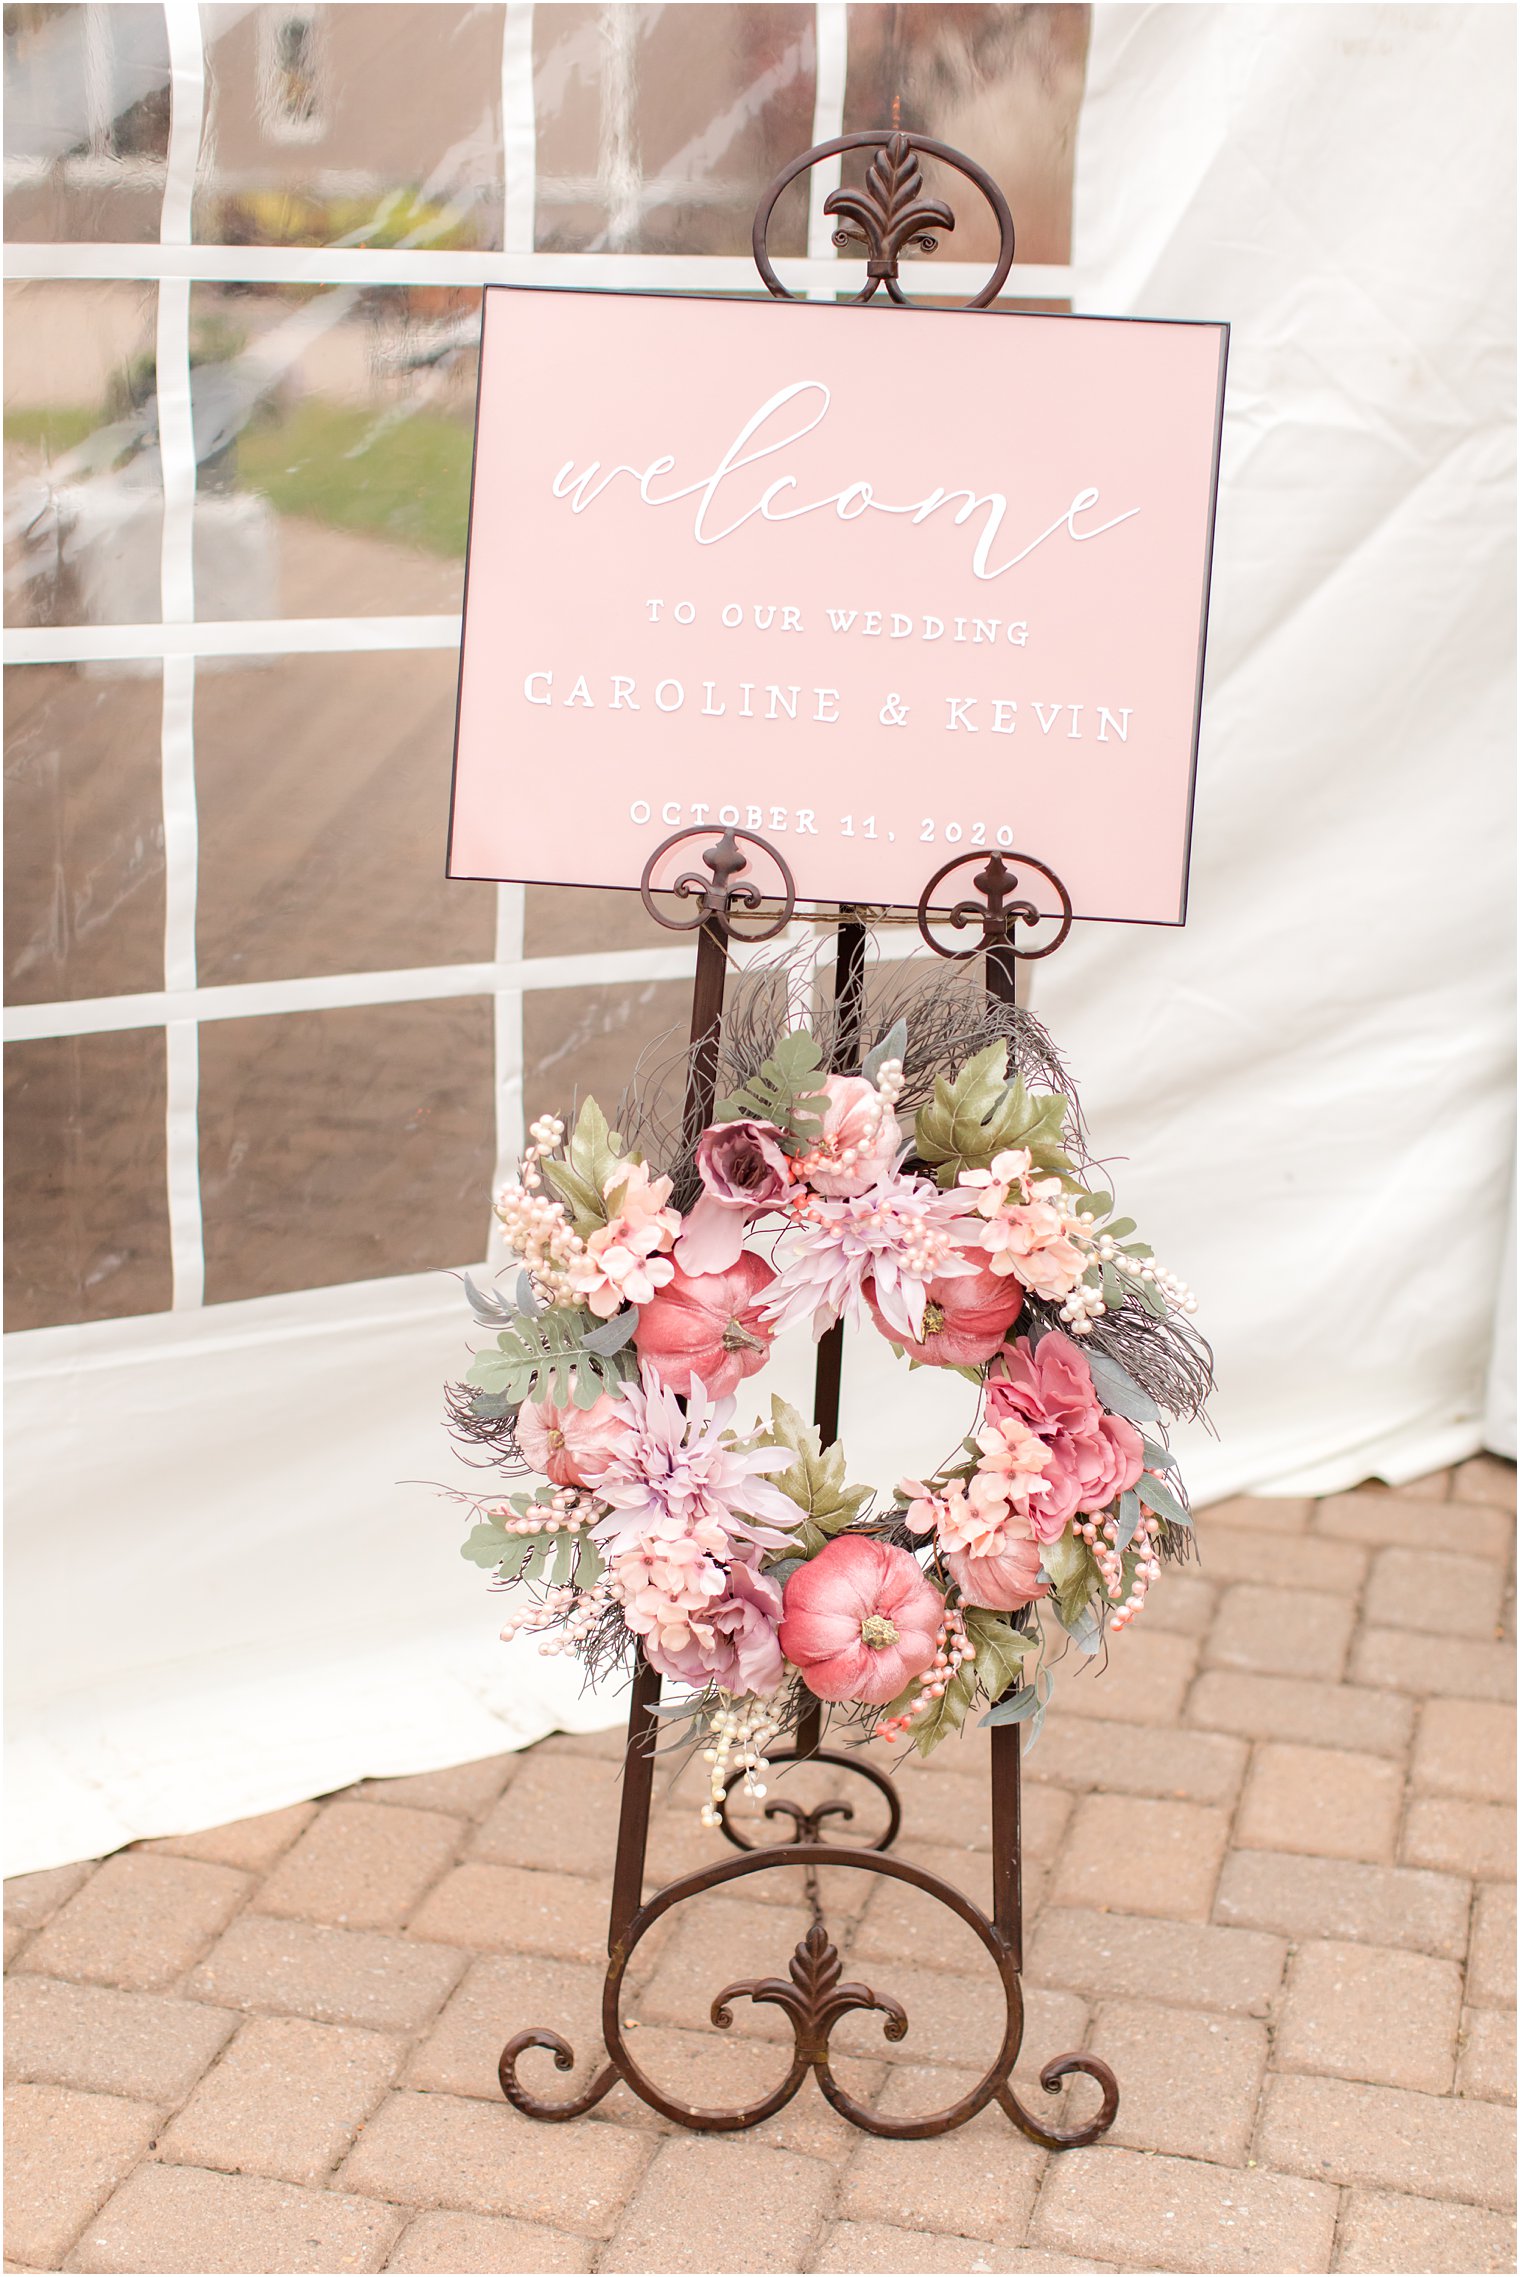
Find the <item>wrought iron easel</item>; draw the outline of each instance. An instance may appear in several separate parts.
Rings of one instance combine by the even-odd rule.
[[[774,1751],[771,1765],[825,1763],[865,1780],[886,1799],[888,1824],[869,1844],[830,1841],[824,1821],[853,1814],[837,1799],[808,1808],[780,1796],[767,1803],[765,1816],[791,1819],[794,1838],[759,1847],[730,1819],[728,1805],[743,1772],[729,1774],[719,1825],[739,1855],[676,1878],[645,1902],[643,1894],[662,1678],[640,1654],[633,1681],[611,1902],[601,2025],[607,2060],[581,2092],[556,2103],[533,2094],[518,2078],[519,2059],[530,2049],[548,2050],[560,2072],[574,2069],[574,2051],[557,2032],[531,2027],[508,2040],[498,2070],[505,2097],[528,2118],[562,2122],[588,2112],[622,2079],[647,2104],[688,2129],[721,2132],[752,2127],[786,2106],[811,2070],[830,2105],[864,2131],[899,2139],[933,2137],[958,2127],[994,2100],[1023,2133],[1052,2150],[1090,2144],[1110,2129],[1118,2109],[1118,2086],[1108,2065],[1086,2053],[1063,2054],[1044,2065],[1040,2083],[1052,2095],[1072,2073],[1094,2078],[1103,2094],[1097,2115],[1068,2130],[1045,2125],[1021,2104],[1010,2083],[1022,2041],[1021,1766],[1018,1724],[990,1730],[993,1899],[990,1917],[948,1881],[889,1854],[902,1822],[897,1790],[863,1755],[825,1749],[818,1702],[803,1715],[792,1746]],[[897,2000],[842,1977],[841,1961],[824,1919],[818,1876],[823,1868],[872,1872],[925,1893],[966,1924],[990,1957],[1002,1987],[1006,2014],[998,2052],[977,2085],[941,2112],[896,2119],[868,2109],[842,2087],[829,2066],[829,2038],[838,2019],[857,2009],[881,2014],[887,2040],[902,2041],[910,2022]],[[673,2100],[644,2074],[628,2048],[619,2011],[632,1954],[656,1922],[689,1898],[783,1867],[802,1868],[812,1919],[785,1976],[729,1983],[711,2003],[713,2024],[726,2029],[739,1998],[780,2007],[792,2023],[794,2054],[785,2076],[765,2097],[735,2110],[698,2109]],[[666,928],[698,934],[684,1133],[689,1146],[712,1118],[730,940],[764,941],[781,933],[796,911],[795,881],[779,850],[750,831],[706,826],[678,832],[654,852],[640,882],[645,907]],[[756,210],[753,241],[756,266],[773,296],[788,298],[766,253],[767,225],[784,188],[818,162],[853,149],[874,151],[863,190],[842,187],[829,194],[824,210],[844,218],[834,242],[868,246],[862,303],[883,287],[894,304],[908,306],[898,280],[898,259],[908,243],[933,252],[936,232],[954,229],[950,207],[924,195],[919,152],[950,165],[977,185],[999,221],[999,254],[991,279],[966,307],[986,308],[1005,281],[1013,260],[1014,226],[1007,203],[993,179],[969,158],[925,137],[895,129],[845,136],[810,149],[777,176]],[[916,912],[920,933],[936,954],[961,962],[982,955],[989,994],[1012,1004],[1018,963],[1051,955],[1071,930],[1071,900],[1055,873],[1030,856],[974,850],[947,862],[926,884]],[[836,1068],[850,1072],[862,1045],[867,928],[857,911],[842,911],[835,961]],[[843,1324],[824,1336],[818,1354],[813,1417],[827,1446],[838,1436]],[[663,885],[660,870],[677,846],[703,839],[702,865]],[[953,874],[976,864],[975,893],[944,908]],[[975,927],[969,946],[949,946],[934,935],[935,912],[959,932]],[[655,899],[657,889],[697,905],[694,916],[671,915]],[[1020,945],[1019,931],[1054,919],[1053,937]],[[1030,875],[1044,882],[1045,912],[1023,882]]]

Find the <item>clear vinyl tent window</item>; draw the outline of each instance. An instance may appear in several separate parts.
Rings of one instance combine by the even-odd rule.
[[[486,1191],[520,1149],[526,1117],[591,1086],[610,1098],[679,1049],[692,951],[651,925],[635,895],[445,882],[442,870],[481,287],[492,281],[755,293],[749,222],[764,183],[809,144],[890,116],[982,155],[1013,198],[1021,236],[1008,301],[1059,306],[1067,296],[1072,142],[1086,48],[1086,8],[748,4],[650,5],[97,5],[68,1],[5,11],[7,880],[7,1326],[22,1330],[100,1321],[459,1266],[486,1248]],[[857,288],[823,211],[829,168],[786,193],[771,239],[786,284],[821,298]],[[911,280],[927,297],[975,290],[986,249],[967,223]]]

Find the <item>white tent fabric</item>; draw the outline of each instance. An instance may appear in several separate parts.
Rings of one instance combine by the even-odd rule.
[[[1090,930],[1039,973],[1036,998],[1081,1079],[1090,1125],[1159,1252],[1195,1284],[1219,1355],[1218,1440],[1192,1433],[1182,1447],[1195,1497],[1334,1490],[1374,1471],[1398,1482],[1477,1448],[1512,1162],[1509,1096],[1510,447],[1512,15],[1494,7],[1097,7],[1079,160],[1076,253],[1083,308],[1231,319],[1233,340],[1191,918],[1186,932]],[[454,1515],[414,1483],[447,1476],[438,1387],[457,1366],[465,1326],[453,1283],[430,1276],[11,1338],[10,1872],[41,1868],[146,1836],[258,1811],[368,1775],[414,1771],[619,1717],[617,1699],[584,1699],[567,1664],[496,1644],[492,1602],[453,1552]],[[966,1387],[919,1376],[906,1417],[891,1356],[876,1342],[850,1359],[844,1419],[856,1475],[886,1480],[916,1463]],[[807,1355],[793,1350],[775,1387],[799,1396]]]

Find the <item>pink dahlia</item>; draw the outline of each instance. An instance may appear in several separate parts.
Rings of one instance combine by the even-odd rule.
[[[760,1474],[787,1466],[793,1458],[787,1449],[768,1446],[750,1449],[734,1443],[727,1433],[735,1411],[732,1398],[713,1403],[700,1381],[692,1388],[684,1411],[677,1396],[646,1364],[639,1385],[625,1385],[620,1396],[628,1412],[628,1428],[596,1482],[596,1497],[611,1508],[594,1529],[595,1540],[613,1557],[651,1537],[666,1541],[688,1537],[723,1554],[782,1544],[799,1521],[798,1507]]]
[[[966,1215],[964,1197],[939,1191],[929,1179],[914,1175],[888,1178],[855,1198],[811,1201],[801,1222],[780,1246],[780,1271],[766,1304],[767,1315],[779,1330],[810,1317],[816,1339],[847,1311],[853,1323],[861,1324],[865,1282],[873,1283],[872,1311],[886,1332],[909,1344],[922,1341],[924,1313],[930,1284],[974,1275],[979,1269],[961,1245],[984,1231],[977,1220]]]

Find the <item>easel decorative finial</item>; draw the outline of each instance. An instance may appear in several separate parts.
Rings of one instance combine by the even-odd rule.
[[[969,179],[988,202],[999,225],[999,253],[991,278],[964,306],[971,309],[987,307],[1001,290],[1013,265],[1015,236],[1013,219],[1006,197],[992,176],[973,160],[949,146],[899,127],[900,103],[895,99],[893,128],[841,136],[804,152],[776,176],[760,200],[752,233],[753,258],[768,291],[779,300],[795,298],[780,281],[765,246],[769,225],[780,195],[796,179],[822,161],[856,149],[875,152],[862,190],[840,187],[829,194],[823,210],[852,224],[833,233],[837,247],[864,243],[868,249],[865,286],[852,300],[869,302],[881,287],[896,306],[910,306],[899,282],[899,257],[910,244],[929,254],[938,248],[934,233],[954,230],[954,212],[941,200],[924,197],[919,155],[934,158]]]

